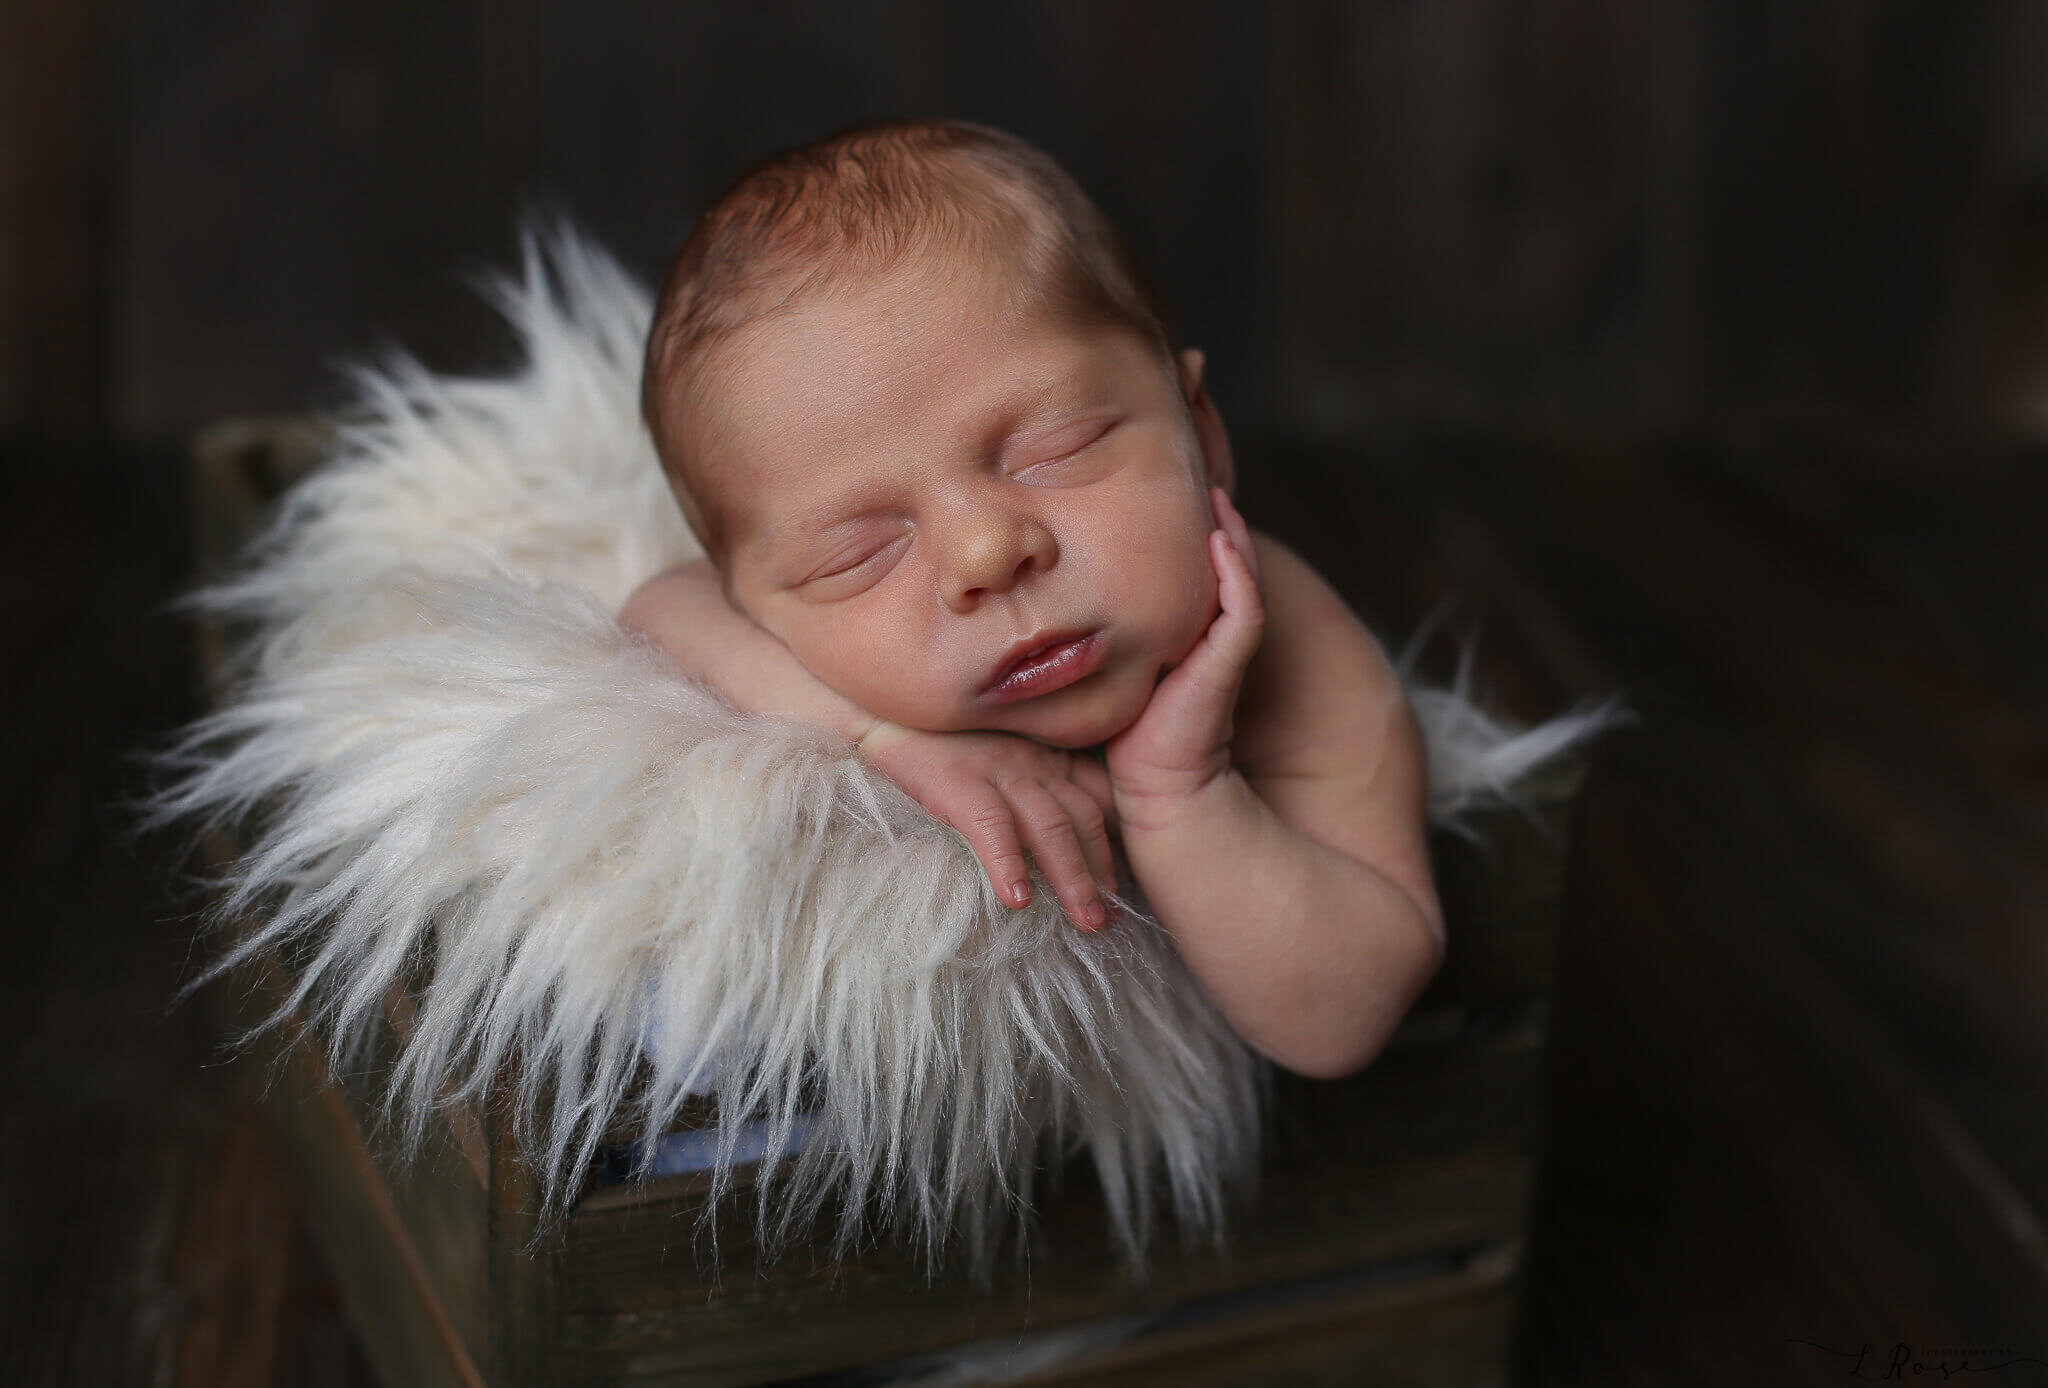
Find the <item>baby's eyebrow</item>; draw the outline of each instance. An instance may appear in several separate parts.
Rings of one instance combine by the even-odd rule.
[[[1036,387],[1033,393],[1039,403],[1049,402],[1066,403],[1094,400],[1111,394],[1115,376],[1110,363],[1092,352],[1081,358],[1064,364],[1049,378]]]
[[[1006,401],[999,427],[991,431],[990,444],[998,447],[1066,424],[1061,416],[1107,404],[1113,395],[1113,378],[1099,363],[1088,361],[1064,366],[1048,380],[1020,384]]]

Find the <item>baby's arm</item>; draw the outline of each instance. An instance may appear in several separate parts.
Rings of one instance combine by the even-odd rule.
[[[786,716],[839,735],[934,815],[965,835],[1000,896],[1014,908],[1028,904],[1032,892],[1023,850],[1028,847],[1072,921],[1090,930],[1106,923],[1101,884],[1114,883],[1109,834],[1115,808],[1106,769],[1093,759],[999,732],[927,733],[881,720],[814,677],[778,639],[727,603],[716,568],[700,560],[667,570],[637,589],[619,615],[620,624],[651,639],[686,673],[708,685],[745,712]]]
[[[858,745],[881,721],[809,674],[783,644],[726,601],[717,569],[706,560],[675,566],[644,583],[628,600],[617,619],[624,628],[647,636],[686,673],[705,683],[743,711],[789,717],[836,734]]]
[[[1419,733],[1398,681],[1375,641],[1304,562],[1271,541],[1254,542],[1226,500],[1216,506],[1231,542],[1211,536],[1224,610],[1198,647],[1163,681],[1143,716],[1107,749],[1125,847],[1134,871],[1182,954],[1241,1036],[1278,1063],[1311,1076],[1344,1075],[1370,1062],[1442,962],[1443,932],[1427,861],[1424,828],[1426,770]],[[1263,599],[1246,553],[1258,559],[1267,585]]]

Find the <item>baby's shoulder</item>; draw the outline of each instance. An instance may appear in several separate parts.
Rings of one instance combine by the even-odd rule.
[[[1397,674],[1381,646],[1326,579],[1291,549],[1263,533],[1253,532],[1266,608],[1265,637],[1245,677],[1232,744],[1234,761],[1250,776],[1342,776],[1364,772],[1408,721],[1406,698]]]

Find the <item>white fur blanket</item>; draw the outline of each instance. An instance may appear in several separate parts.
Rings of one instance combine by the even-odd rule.
[[[626,1124],[652,1143],[691,1092],[717,1085],[725,1132],[764,1120],[777,1147],[808,1121],[813,1136],[761,1198],[762,1237],[771,1247],[837,1201],[839,1252],[866,1235],[871,1215],[935,1256],[956,1236],[982,1261],[1007,1222],[1027,1211],[1038,1156],[1084,1148],[1094,1159],[1117,1237],[1134,1258],[1147,1242],[1161,1186],[1186,1232],[1217,1230],[1227,1189],[1254,1175],[1266,1071],[1214,1011],[1155,923],[1141,917],[1092,936],[1068,926],[1043,884],[1022,913],[1000,904],[964,841],[820,732],[738,714],[614,624],[613,615],[640,581],[694,551],[635,411],[648,297],[606,256],[566,233],[528,251],[522,275],[495,290],[527,353],[523,369],[498,379],[439,378],[404,360],[365,372],[332,461],[292,493],[240,576],[200,598],[246,631],[231,695],[180,743],[160,816],[240,828],[250,848],[230,870],[220,917],[259,920],[214,971],[258,950],[277,950],[296,970],[291,1002],[344,1064],[360,1053],[394,984],[413,989],[419,1008],[388,1093],[400,1131],[416,1137],[446,1101],[485,1101],[502,1072],[552,1210],[574,1194],[601,1139]],[[1417,690],[1440,815],[1497,794],[1599,721],[1584,715],[1519,734],[1491,722],[1456,691]],[[715,1170],[722,1186],[739,1155],[728,1142]]]

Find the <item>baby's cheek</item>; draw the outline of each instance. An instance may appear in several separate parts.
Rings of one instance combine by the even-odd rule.
[[[866,698],[872,693],[866,687],[873,673],[873,664],[856,641],[848,640],[850,632],[833,630],[806,623],[795,628],[775,631],[807,671],[836,692],[866,706]]]
[[[942,731],[958,721],[950,696],[953,682],[926,641],[897,637],[836,652],[832,675],[820,677],[867,711],[905,726]]]
[[[1174,658],[1178,660],[1199,641],[1220,613],[1220,585],[1209,558],[1205,533],[1194,561],[1183,555],[1175,588],[1175,608],[1172,628],[1178,648]]]

